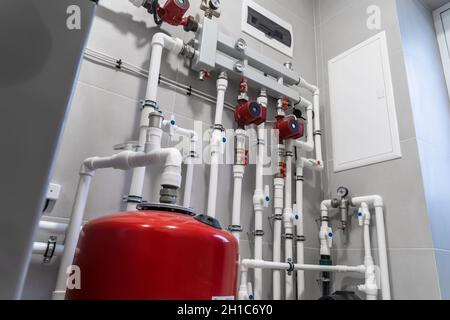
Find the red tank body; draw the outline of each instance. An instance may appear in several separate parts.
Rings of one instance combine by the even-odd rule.
[[[206,300],[235,297],[238,267],[238,245],[236,240],[230,233],[200,221],[189,215],[159,211],[142,211],[129,213],[121,213],[93,220],[84,227],[81,233],[74,264],[81,268],[81,290],[67,290],[66,299],[75,300],[132,300]]]

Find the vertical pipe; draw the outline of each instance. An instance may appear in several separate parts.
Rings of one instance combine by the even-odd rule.
[[[191,155],[190,157],[187,158],[187,165],[186,176],[183,200],[183,206],[189,209],[191,202],[192,187],[194,168],[193,159]]]
[[[282,228],[284,197],[283,193],[284,191],[284,179],[279,177],[274,179],[274,206],[275,210],[274,217],[273,252],[273,262],[281,262],[281,250]],[[281,300],[281,270],[273,270],[273,300]]]
[[[293,147],[293,140],[286,140],[286,167],[285,190],[285,203],[284,216],[285,238],[285,258],[286,262],[290,261],[293,262],[293,241],[292,204],[292,169]],[[286,274],[285,283],[285,290],[286,300],[294,300],[295,293],[294,290],[294,279],[293,274]]]
[[[253,200],[255,215],[255,241],[254,254],[255,260],[263,260],[263,222],[264,200],[263,175],[264,175],[264,153],[265,141],[264,132],[265,124],[263,123],[256,128],[257,132],[257,142],[256,174],[255,191]],[[262,269],[258,268],[254,270],[254,296],[256,300],[262,300]]]
[[[303,165],[303,161],[301,157],[298,157],[296,164],[296,198],[297,208],[296,229],[296,244],[297,264],[304,264],[304,224],[303,201],[303,184],[304,178],[303,174],[304,169]],[[305,275],[303,270],[297,270],[297,300],[304,300],[305,286]]]
[[[155,35],[152,42],[148,81],[146,91],[146,103],[142,106],[139,130],[139,151],[144,151],[147,138],[147,131],[149,123],[149,114],[156,109],[147,102],[156,102],[159,82],[159,77],[161,65],[162,55],[164,47],[164,40],[155,41],[160,38]],[[131,198],[127,204],[127,211],[136,211],[136,205],[139,201],[138,199],[142,200],[143,188],[145,179],[146,169],[145,167],[142,167],[133,169],[129,195]]]
[[[316,153],[316,160],[320,162],[321,166],[323,163],[322,144],[321,135],[322,137],[320,118],[320,93],[318,89],[313,93],[313,97],[314,119],[314,138]]]
[[[64,245],[64,252],[61,258],[58,274],[56,287],[53,293],[53,300],[63,300],[65,296],[67,275],[66,276],[67,268],[72,264],[74,257],[79,236],[80,229],[82,225],[85,210],[92,178],[93,172],[86,169],[83,164],[80,174],[79,182],[76,194],[69,225],[66,233],[66,237]]]
[[[219,157],[221,149],[221,145],[223,142],[223,131],[219,128],[223,128],[222,123],[222,119],[225,99],[225,95],[228,85],[228,78],[226,73],[222,72],[219,76],[217,82],[217,97],[215,121],[215,127],[212,134],[211,145],[211,165],[209,189],[208,202],[208,207],[207,212],[210,217],[216,217],[216,208],[217,194],[219,170]]]
[[[241,230],[240,223],[241,209],[242,187],[242,182],[244,175],[245,170],[245,166],[241,165],[236,165],[233,167],[234,179],[233,202],[232,220],[232,224],[233,228],[232,233],[236,238],[239,244]]]
[[[377,239],[379,255],[379,261],[381,274],[382,300],[391,300],[390,281],[388,262],[387,250],[386,245],[386,239],[384,218],[383,211],[383,206],[375,204],[376,225],[377,231]]]

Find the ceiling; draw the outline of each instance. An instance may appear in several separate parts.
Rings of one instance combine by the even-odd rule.
[[[437,9],[442,6],[449,2],[450,2],[449,0],[423,0],[423,2],[427,4],[430,9],[433,10]]]

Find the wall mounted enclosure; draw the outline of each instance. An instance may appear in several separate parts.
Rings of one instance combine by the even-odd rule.
[[[393,90],[387,44],[385,32],[382,32],[329,61],[329,77],[334,171],[337,172],[390,160],[401,158],[401,151]]]

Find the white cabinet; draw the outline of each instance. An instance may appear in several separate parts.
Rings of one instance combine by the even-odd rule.
[[[330,100],[334,171],[336,172],[396,159],[401,157],[401,152],[390,67],[385,33],[382,32],[333,59],[329,61]]]

